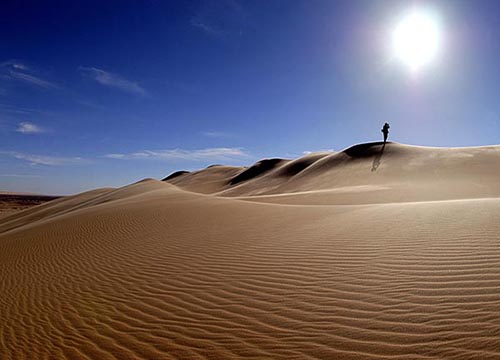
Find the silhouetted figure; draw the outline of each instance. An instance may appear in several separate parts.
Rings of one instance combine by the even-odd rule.
[[[381,132],[383,133],[384,137],[384,146],[387,141],[388,136],[389,132],[390,125],[387,122],[383,125],[383,129],[382,127]]]

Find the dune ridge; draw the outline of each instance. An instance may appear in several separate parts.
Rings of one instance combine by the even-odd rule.
[[[277,162],[255,176],[232,185],[229,181],[250,168],[216,166],[161,181],[149,179],[118,189],[101,189],[53,201],[0,220],[0,353],[4,359],[59,358],[64,359],[263,359],[500,359],[500,197],[494,179],[498,179],[499,147],[455,149],[420,148],[396,144],[387,144],[377,169],[371,171],[381,146],[374,144],[334,153],[312,154],[297,160]],[[377,196],[385,188],[400,192],[399,197]],[[440,197],[447,180],[451,190]],[[412,187],[417,189],[412,195],[403,192]],[[426,202],[417,196],[428,193]],[[438,179],[435,191],[430,187]]]
[[[219,171],[216,175],[219,179],[210,178],[219,185],[209,189],[203,186],[202,180],[209,169],[179,176],[168,182],[186,190],[233,197],[248,197],[263,196],[259,201],[276,201],[276,196],[266,200],[265,195],[286,195],[282,202],[290,201],[290,195],[323,190],[321,196],[310,196],[301,200],[303,204],[362,204],[396,202],[405,202],[496,197],[500,196],[500,182],[498,182],[498,165],[500,161],[500,146],[493,146],[458,148],[438,148],[407,145],[389,142],[384,146],[382,142],[355,145],[340,152],[326,152],[309,154],[293,161],[284,160],[264,173],[233,185],[231,180],[248,171],[246,168],[239,168],[240,173],[234,173],[238,168],[232,168],[232,172]],[[190,186],[197,178],[200,184],[196,187]],[[346,193],[350,188],[354,191],[346,195],[340,195]],[[356,195],[360,189],[364,189],[361,194]]]

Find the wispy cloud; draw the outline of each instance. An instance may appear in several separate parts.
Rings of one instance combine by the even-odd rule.
[[[49,112],[35,109],[31,108],[17,106],[6,104],[0,103],[0,113],[24,114],[28,115],[35,114],[45,114],[45,115],[49,114]]]
[[[204,136],[214,138],[227,138],[234,137],[234,134],[229,133],[220,131],[203,131],[200,133]]]
[[[10,76],[15,79],[20,80],[33,85],[47,89],[54,89],[58,88],[58,86],[48,81],[42,79],[38,77],[28,74],[15,71],[10,71]]]
[[[122,76],[108,72],[104,70],[92,67],[86,67],[80,66],[78,69],[83,76],[90,78],[102,85],[118,89],[122,91],[137,95],[144,96],[148,95],[147,91],[137,83],[124,78]]]
[[[249,25],[248,18],[248,13],[240,2],[236,0],[217,0],[219,1],[204,2],[196,9],[193,15],[190,19],[190,25],[200,31],[215,38],[221,39],[230,37],[234,35],[241,35],[244,29]]]
[[[0,151],[0,155],[11,157],[19,160],[23,160],[28,162],[33,165],[38,165],[57,166],[79,164],[88,163],[88,160],[80,157],[65,157],[53,156],[34,154],[29,154],[20,152],[12,151]]]
[[[39,126],[33,123],[27,122],[22,122],[20,123],[19,123],[17,128],[16,131],[20,133],[27,134],[33,134],[42,133],[46,132],[46,129]]]
[[[199,161],[234,160],[244,158],[250,156],[247,152],[241,148],[205,148],[207,149],[189,150],[180,149],[158,150],[147,150],[131,153],[116,153],[103,155],[105,157],[111,159],[134,160],[144,160],[148,159],[155,160],[176,160]]]
[[[0,64],[0,68],[9,68],[9,67],[14,69],[26,71],[30,70],[30,67],[16,60],[8,60],[1,63]]]
[[[11,60],[0,63],[1,74],[5,78],[26,83],[32,85],[46,89],[55,89],[59,88],[59,86],[38,76],[34,75],[34,70],[26,65],[18,61]]]
[[[0,177],[4,177],[21,178],[38,178],[42,177],[41,175],[27,174],[0,174]]]
[[[191,18],[190,21],[191,26],[192,26],[206,33],[207,34],[215,36],[219,36],[224,34],[224,32],[216,26],[212,24],[210,24],[207,20],[203,20],[199,15]]]
[[[320,152],[334,152],[334,149],[321,149],[323,150],[309,151],[310,150],[303,151],[303,155],[307,155]]]

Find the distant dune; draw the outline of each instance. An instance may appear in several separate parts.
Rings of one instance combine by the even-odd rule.
[[[22,193],[0,192],[0,217],[3,217],[15,212],[29,208],[58,198],[58,196],[51,196],[32,194]]]
[[[191,173],[183,173],[167,181],[185,190],[203,193],[210,193],[223,196],[251,196],[260,195],[258,201],[286,202],[290,201],[307,204],[362,204],[396,202],[483,198],[500,196],[499,168],[500,158],[500,146],[460,148],[431,148],[389,143],[384,147],[382,142],[355,145],[338,153],[331,152],[313,153],[293,161],[282,159],[263,160],[248,168],[236,168],[230,167],[210,168]],[[264,197],[263,195],[278,195]]]
[[[0,354],[2,359],[210,359],[500,359],[500,146],[465,148],[429,148],[390,143],[366,143],[338,152],[313,153],[295,160],[277,159],[263,160],[249,167],[212,166],[201,171],[176,173],[161,181],[149,179],[118,189],[100,189],[52,201],[0,219]]]

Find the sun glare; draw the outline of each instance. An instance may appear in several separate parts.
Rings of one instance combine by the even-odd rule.
[[[403,16],[396,26],[392,34],[393,48],[395,56],[413,72],[418,70],[423,66],[428,64],[434,60],[438,52],[441,39],[441,35],[437,19],[432,13],[420,10],[413,9],[410,13]]]

